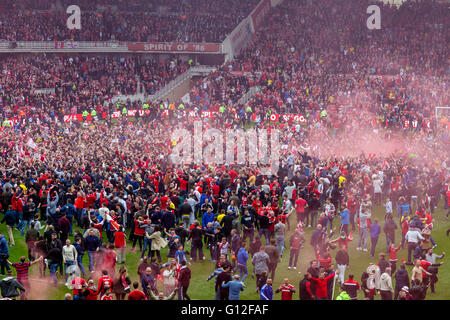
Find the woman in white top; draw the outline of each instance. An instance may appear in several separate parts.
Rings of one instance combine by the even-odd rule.
[[[165,295],[167,296],[171,294],[175,289],[176,285],[176,279],[175,277],[176,273],[175,269],[175,265],[170,262],[166,264],[166,269],[164,270],[162,275],[163,277],[165,291]]]
[[[375,204],[377,205],[381,203],[382,191],[381,185],[382,186],[380,179],[377,175],[373,181],[374,199]]]

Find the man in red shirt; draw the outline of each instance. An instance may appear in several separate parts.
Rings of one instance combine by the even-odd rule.
[[[260,199],[258,195],[254,201],[253,200],[252,207],[256,210],[254,211],[259,212],[259,210],[262,206],[262,201],[261,203]]]
[[[349,295],[352,301],[353,300],[357,300],[357,290],[361,289],[359,284],[355,279],[354,281],[354,276],[353,274],[349,274],[349,279],[344,282],[343,285],[344,289]]]
[[[128,300],[147,300],[147,298],[144,292],[138,289],[139,285],[139,284],[136,280],[134,283],[133,281],[133,286],[134,290],[128,295]]]
[[[427,275],[428,269],[430,266],[434,267],[438,267],[442,265],[444,262],[433,264],[431,262],[424,260],[420,260],[420,267],[422,267],[426,272],[425,272],[422,272],[422,281],[423,285],[426,289],[425,288],[425,293],[426,295],[426,291],[430,282],[430,277]]]
[[[83,295],[85,298],[85,300],[97,300],[98,292],[96,286],[95,288],[94,280],[90,279],[89,281],[88,279],[88,285],[86,289],[83,293]]]
[[[20,263],[12,263],[8,260],[6,260],[7,263],[15,268],[17,273],[17,281],[21,283],[24,287],[26,289],[25,291],[21,293],[21,300],[27,300],[27,296],[31,287],[29,280],[29,270],[30,266],[36,263],[41,261],[43,258],[42,256],[38,259],[31,262],[25,262],[26,258],[27,257],[23,256],[20,259]]]
[[[167,210],[167,206],[169,199],[169,198],[166,193],[163,197],[162,196],[160,200],[161,206],[161,210]]]
[[[109,289],[113,289],[113,280],[110,276],[109,278],[108,271],[106,270],[102,270],[102,277],[99,278],[97,295],[98,294],[103,294]]]
[[[87,286],[87,283],[85,279],[77,276],[77,277],[74,278],[71,283],[71,287],[73,291],[73,300],[79,300],[83,298],[82,294],[83,290],[83,288]]]
[[[117,250],[117,263],[120,264],[125,263],[125,256],[126,240],[125,242],[126,236],[122,225],[119,225],[119,230],[114,233],[114,245]]]
[[[297,216],[297,223],[299,223],[301,221],[303,224],[305,217],[305,208],[309,207],[308,206],[307,201],[301,198],[299,198],[295,201],[295,205]]]
[[[181,196],[184,198],[185,198],[187,194],[188,183],[187,179],[186,181],[183,177],[178,177],[177,179],[179,183],[180,195]]]
[[[327,291],[327,286],[328,280],[333,279],[335,275],[339,274],[339,270],[336,270],[335,272],[326,277],[324,276],[326,272],[320,272],[319,277],[320,278],[317,278],[311,277],[311,281],[315,284],[316,292],[315,297],[316,295],[316,300],[329,300],[328,294]]]
[[[290,284],[288,278],[285,278],[284,280],[284,284],[279,287],[275,292],[275,293],[279,293],[281,290],[281,296],[282,296],[281,300],[292,300],[292,296],[296,291],[293,285]]]
[[[111,288],[107,288],[104,294],[102,296],[101,294],[100,300],[113,300],[113,296],[112,293]]]
[[[218,197],[220,193],[220,187],[217,183],[213,182],[212,181],[213,186],[212,184],[212,188],[213,194],[217,197]]]

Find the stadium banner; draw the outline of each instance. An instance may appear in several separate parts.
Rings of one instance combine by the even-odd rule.
[[[307,121],[303,115],[293,114],[273,114],[265,118],[265,120],[274,122],[278,122],[281,120],[286,122],[290,121],[302,123],[306,123]],[[183,116],[189,118],[213,118],[221,112],[204,110],[199,115],[194,111],[184,111]],[[81,114],[70,114],[68,115],[64,115],[64,121],[65,123],[77,121],[80,122],[84,120]],[[141,109],[131,109],[127,111],[127,117],[142,117],[145,115],[145,111]],[[122,117],[121,111],[116,111],[111,114],[111,119],[118,119]],[[161,117],[169,117],[169,110],[166,109],[161,112]],[[254,112],[251,116],[252,121],[256,119],[257,116]],[[86,120],[91,121],[92,119],[90,113],[86,118]],[[108,118],[105,112],[103,112],[102,117],[104,119]],[[239,118],[238,113],[234,117]]]
[[[250,15],[253,26],[253,32],[255,33],[259,31],[261,26],[262,26],[264,19],[266,16],[270,11],[272,7],[271,2],[270,0],[262,0]]]
[[[130,51],[138,51],[161,52],[179,52],[202,53],[221,53],[221,44],[217,43],[127,43],[128,49]]]

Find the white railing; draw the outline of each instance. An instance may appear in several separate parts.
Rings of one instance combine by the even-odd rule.
[[[243,105],[247,103],[260,89],[260,87],[258,86],[253,86],[238,100],[238,104],[242,104]]]
[[[161,89],[157,91],[154,95],[150,95],[149,98],[152,101],[156,102],[162,99],[188,79],[190,79],[194,76],[202,75],[206,75],[217,68],[208,66],[201,65],[199,66],[194,66],[190,68],[170,82],[165,86]]]
[[[208,74],[212,71],[217,69],[214,67],[200,65],[198,66],[194,66],[190,68],[180,75],[171,81],[165,86],[152,95],[141,94],[129,95],[119,95],[112,98],[111,100],[114,104],[117,101],[127,101],[125,100],[135,101],[139,100],[144,101],[148,101],[157,102],[161,100],[170,93],[187,80],[192,78],[193,76],[204,75]]]

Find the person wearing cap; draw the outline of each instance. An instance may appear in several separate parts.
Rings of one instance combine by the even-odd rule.
[[[409,293],[409,288],[407,286],[403,286],[400,291],[399,294],[398,300],[414,300],[413,296]]]

